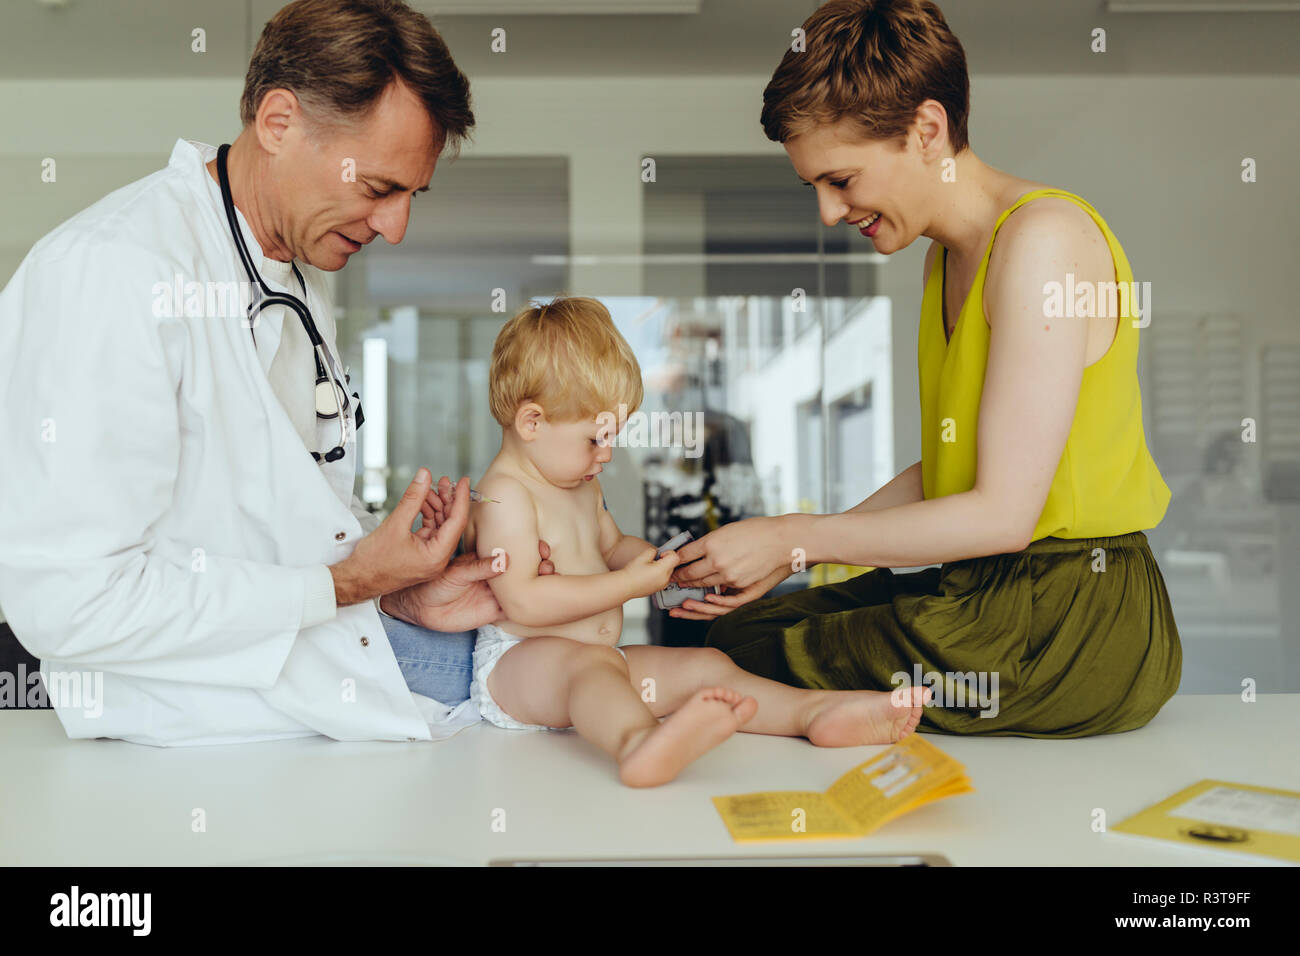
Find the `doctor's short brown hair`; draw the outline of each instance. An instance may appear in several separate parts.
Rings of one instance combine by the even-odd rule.
[[[294,92],[314,126],[328,127],[363,119],[393,80],[398,78],[422,100],[433,124],[439,153],[449,148],[454,155],[476,121],[471,110],[468,79],[453,61],[446,44],[426,16],[408,7],[402,0],[296,0],[279,10],[265,25],[250,62],[239,107],[244,127],[252,125],[264,95],[280,87]]]
[[[817,126],[833,124],[848,116],[864,140],[897,140],[905,137],[914,120],[916,107],[929,98],[942,104],[948,116],[948,136],[955,154],[969,146],[967,127],[969,108],[969,79],[964,51],[937,5],[929,0],[832,0],[820,6],[802,25],[804,50],[788,49],[766,87],[760,122],[768,139],[782,143]]]

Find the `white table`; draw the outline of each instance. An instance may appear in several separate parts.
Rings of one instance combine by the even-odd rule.
[[[619,785],[613,763],[575,734],[511,732],[482,723],[438,743],[340,743],[321,737],[239,746],[163,749],[107,740],[68,740],[51,711],[0,711],[0,864],[67,866],[383,862],[481,864],[500,858],[805,855],[936,852],[957,865],[1228,865],[1267,861],[1092,832],[1092,809],[1103,807],[1111,825],[1203,777],[1300,790],[1300,693],[1243,702],[1236,696],[1177,695],[1148,726],[1125,734],[1067,740],[926,736],[965,765],[977,791],[924,806],[863,839],[741,846],[733,843],[709,798],[716,795],[783,789],[822,789],[882,748],[818,749],[801,740],[738,734],[665,787],[638,791]],[[194,809],[205,811],[206,832],[192,830]],[[505,832],[493,832],[493,812],[505,810]]]

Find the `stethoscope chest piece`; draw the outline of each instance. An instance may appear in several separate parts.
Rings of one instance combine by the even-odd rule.
[[[331,419],[336,418],[339,412],[336,387],[333,381],[327,377],[317,379],[315,390],[315,406],[318,417],[324,419]]]

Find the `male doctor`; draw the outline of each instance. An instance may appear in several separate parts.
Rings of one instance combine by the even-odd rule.
[[[110,737],[157,745],[230,743],[322,734],[341,740],[428,740],[446,736],[479,718],[468,695],[473,629],[503,616],[488,587],[492,561],[454,555],[468,510],[468,481],[438,483],[422,468],[388,519],[380,523],[354,498],[356,403],[339,375],[333,308],[321,271],[336,271],[374,237],[402,241],[414,195],[427,189],[439,155],[474,126],[467,81],[427,18],[397,0],[296,0],[268,22],[250,63],[240,109],[244,127],[225,160],[239,230],[255,268],[271,291],[302,298],[319,330],[323,351],[315,352],[301,317],[277,304],[248,319],[244,302],[216,310],[207,290],[248,281],[223,204],[216,148],[178,139],[166,168],[109,195],[36,243],[0,296],[0,448],[0,603],[19,642],[40,660],[45,687],[65,690],[52,701],[69,737]],[[326,355],[324,396],[335,396],[334,418],[321,418],[318,356]]]

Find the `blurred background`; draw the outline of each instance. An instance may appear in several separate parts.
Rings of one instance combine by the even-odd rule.
[[[372,243],[332,276],[341,349],[366,408],[356,490],[373,510],[385,510],[422,464],[439,474],[481,476],[501,441],[486,404],[490,346],[506,318],[530,302],[568,293],[600,297],[635,350],[645,375],[646,410],[704,416],[696,447],[619,448],[601,480],[620,527],[660,543],[681,529],[699,534],[740,516],[848,509],[920,458],[916,348],[925,241],[885,258],[850,225],[822,226],[813,194],[758,126],[762,90],[795,29],[818,4],[804,0],[418,0],[470,78],[477,128],[458,160],[441,162],[400,246]],[[1122,242],[1138,281],[1151,281],[1155,317],[1141,335],[1140,370],[1148,443],[1174,497],[1165,521],[1148,534],[1171,591],[1185,656],[1181,693],[1236,692],[1249,677],[1265,692],[1300,691],[1300,330],[1291,286],[1300,245],[1296,156],[1300,154],[1300,2],[948,0],[939,4],[966,51],[971,79],[971,147],[991,166],[1079,193],[1100,211]],[[238,103],[249,53],[279,0],[6,0],[0,14],[0,284],[43,234],[110,191],[163,167],[178,137],[220,145],[239,134]],[[699,626],[669,620],[643,600],[628,604],[625,641],[698,642]],[[789,579],[786,589],[842,578],[859,570],[823,566]],[[58,157],[58,184],[40,182],[41,158]],[[1244,158],[1257,162],[1258,182],[1241,181]],[[1095,29],[1106,30],[1106,53],[1090,52]],[[1258,442],[1241,440],[1245,418],[1256,420]],[[506,51],[491,52],[495,29],[505,29]],[[192,51],[194,29],[204,30],[205,52]],[[654,159],[654,181],[642,181],[644,160]]]

